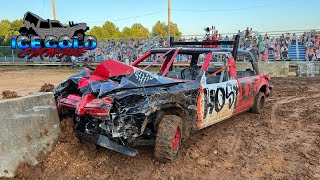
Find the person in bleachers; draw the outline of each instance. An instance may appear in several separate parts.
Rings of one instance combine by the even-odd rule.
[[[259,53],[255,45],[253,46],[252,46],[251,50],[248,51],[251,52],[257,61],[259,57]]]

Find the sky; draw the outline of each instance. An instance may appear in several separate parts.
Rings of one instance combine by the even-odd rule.
[[[214,25],[219,31],[219,33],[236,33],[239,29],[243,30],[247,27],[252,27],[254,31],[264,32],[273,31],[301,30],[312,29],[320,29],[320,15],[319,10],[320,4],[320,0],[228,0],[171,0],[171,21],[177,23],[180,30],[184,35],[196,35],[205,34],[203,28]],[[101,25],[108,20],[113,22],[121,29],[134,23],[141,23],[150,30],[158,20],[167,22],[168,14],[167,10],[168,6],[168,0],[55,0],[56,16],[63,23],[68,23],[68,21],[81,22],[86,22],[91,28],[97,25]],[[53,19],[51,0],[0,0],[0,20],[6,19],[11,20],[23,18],[25,12],[30,11],[38,15],[44,19]]]

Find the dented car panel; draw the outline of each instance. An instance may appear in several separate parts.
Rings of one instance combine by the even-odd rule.
[[[251,108],[258,92],[263,91],[267,97],[270,93],[268,81],[270,77],[260,74],[254,61],[252,61],[253,70],[237,73],[234,60],[230,51],[223,51],[227,57],[222,68],[218,70],[208,67],[214,54],[220,51],[212,48],[181,48],[166,48],[151,50],[131,65],[113,60],[107,60],[98,65],[94,71],[85,69],[58,85],[54,91],[60,116],[73,116],[75,121],[77,131],[88,136],[97,137],[94,143],[128,155],[135,155],[136,151],[129,147],[136,145],[152,144],[155,140],[159,124],[164,114],[177,115],[183,119],[183,131],[184,136],[203,128],[207,127]],[[205,60],[200,67],[194,64],[197,59],[192,58],[190,67],[180,70],[171,68],[175,58],[179,53],[186,53],[197,56],[202,53],[206,54]],[[136,68],[139,64],[155,53],[163,53],[164,55],[154,61],[155,62],[163,58],[164,62],[158,74],[149,72],[144,69]],[[190,78],[174,78],[168,77],[169,72],[178,76],[186,71],[191,73]]]

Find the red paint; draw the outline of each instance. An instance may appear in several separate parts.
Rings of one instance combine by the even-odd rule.
[[[115,76],[132,74],[134,72],[134,68],[131,66],[126,64],[119,61],[113,60],[106,60],[98,65],[92,75],[88,78],[84,78],[80,79],[78,89],[88,86],[90,82],[99,81],[104,81],[110,78],[111,77],[115,77]]]
[[[237,103],[236,107],[233,113],[233,115],[237,114],[246,110],[250,108],[252,105],[256,96],[260,90],[263,86],[266,86],[266,95],[269,95],[270,92],[269,87],[269,81],[270,77],[267,75],[258,74],[258,75],[247,77],[239,78],[238,81],[238,85],[239,89]]]
[[[109,97],[104,97],[106,98],[98,99],[94,99],[90,101],[84,105],[84,114],[94,115],[99,116],[109,116],[109,111],[112,106],[113,100],[113,99]]]
[[[148,52],[145,54],[134,62],[133,61],[132,66],[136,67],[136,66],[146,59],[151,56],[151,52]]]
[[[59,101],[59,105],[57,106],[62,107],[64,106],[67,107],[74,109],[76,108],[78,103],[81,99],[81,96],[80,96],[73,94],[69,94],[67,98],[63,98]]]
[[[170,50],[164,54],[160,56],[160,57],[156,59],[146,67],[142,70],[145,70],[161,59],[174,50],[175,49],[172,49]]]
[[[97,97],[92,94],[85,94],[82,98],[80,102],[78,104],[76,111],[78,115],[84,115],[85,113],[85,112],[84,108],[86,104],[96,98]]]
[[[230,77],[237,79],[235,78],[237,78],[236,67],[235,62],[233,57],[229,57],[228,60],[229,69],[229,73]]]
[[[162,75],[164,78],[167,73],[168,73],[169,69],[173,62],[178,53],[181,48],[182,47],[178,48],[177,48],[175,52],[166,66],[166,67]]]
[[[40,56],[39,57],[43,60],[43,56],[46,57],[53,57],[57,55],[58,55],[58,58],[61,59],[65,56],[72,56],[79,57],[83,55],[88,48],[80,48],[82,49],[74,48],[67,48],[63,50],[59,48],[55,49],[53,48],[44,48],[40,49],[40,48],[35,49],[29,48],[27,48],[19,52],[17,56],[20,58],[24,58],[27,54],[28,58],[26,59],[29,59]]]
[[[161,71],[162,73],[165,69],[167,65],[170,60],[170,56],[169,58],[168,55],[162,64],[161,69]]]
[[[99,116],[109,116],[109,109],[105,109],[91,108],[85,108],[85,114]]]
[[[179,126],[176,130],[175,137],[173,145],[175,151],[176,150],[177,151],[179,147],[180,137],[180,130]]]
[[[209,52],[207,55],[202,67],[202,71],[204,72],[207,71],[208,68],[212,58],[212,52]]]

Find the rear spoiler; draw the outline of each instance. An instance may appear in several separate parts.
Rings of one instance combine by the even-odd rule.
[[[221,41],[207,42],[209,41],[201,42],[176,42],[174,41],[174,37],[170,37],[170,46],[200,46],[217,45],[233,45],[232,55],[235,59],[237,55],[237,51],[239,47],[240,36],[238,35],[236,35],[234,41]]]

